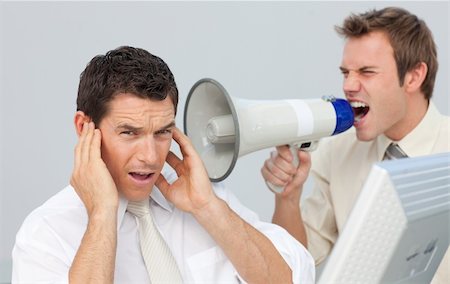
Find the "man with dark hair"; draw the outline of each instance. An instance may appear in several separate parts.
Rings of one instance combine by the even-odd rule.
[[[81,75],[74,122],[79,139],[75,149],[75,162],[70,184],[29,215],[17,235],[13,253],[13,283],[183,283],[241,283],[312,283],[314,279],[314,267],[312,258],[301,244],[280,227],[259,221],[256,215],[241,205],[235,197],[221,184],[211,184],[205,169],[190,141],[175,125],[175,120],[178,92],[173,75],[164,61],[142,49],[129,47],[121,47],[93,58]],[[178,158],[170,149],[172,138],[179,145],[183,158]],[[165,162],[176,171],[162,173]]]
[[[328,256],[344,226],[352,207],[373,164],[387,158],[393,157],[389,153],[393,148],[404,156],[414,157],[450,151],[449,142],[450,118],[440,114],[431,100],[438,65],[436,48],[432,34],[423,20],[401,8],[390,7],[347,17],[342,26],[335,29],[346,39],[340,69],[344,77],[343,90],[354,111],[355,116],[354,129],[334,137],[323,139],[320,143],[317,151],[313,152],[310,159],[308,153],[299,152],[300,165],[297,169],[291,163],[292,157],[287,146],[279,147],[265,162],[261,170],[264,179],[273,184],[284,187],[284,192],[276,196],[275,211],[273,217],[273,222],[285,228],[308,248],[318,265]],[[310,169],[315,182],[312,193],[300,204],[303,185],[308,175]],[[448,259],[446,255],[435,278],[436,282],[449,283],[448,274]]]

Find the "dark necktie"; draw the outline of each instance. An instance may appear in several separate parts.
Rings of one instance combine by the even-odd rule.
[[[398,144],[394,143],[391,143],[386,150],[383,160],[393,160],[408,157],[406,153],[400,148]]]

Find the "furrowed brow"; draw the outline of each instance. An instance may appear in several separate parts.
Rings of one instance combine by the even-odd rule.
[[[171,128],[175,126],[175,121],[173,121],[168,124],[160,128],[158,131],[165,130]]]
[[[140,127],[136,127],[129,124],[124,123],[126,124],[121,124],[116,127],[116,129],[121,130],[131,131],[136,132],[140,131],[144,128]]]
[[[374,66],[364,66],[360,68],[359,69],[360,73],[362,71],[366,71],[370,69],[376,69],[376,67]]]
[[[366,71],[370,69],[376,69],[376,67],[374,66],[364,66],[362,67],[357,69],[357,72],[361,72]],[[342,67],[339,67],[339,68],[341,72],[344,72],[355,71],[350,69],[340,66]]]

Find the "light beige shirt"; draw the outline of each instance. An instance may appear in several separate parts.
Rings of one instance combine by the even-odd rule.
[[[312,166],[311,173],[314,179],[314,187],[311,193],[302,203],[302,216],[305,223],[308,240],[308,247],[317,264],[321,263],[329,254],[343,228],[351,210],[373,164],[382,160],[386,149],[392,141],[382,134],[371,142],[364,142],[357,140],[353,127],[351,130],[333,137],[327,138],[321,141],[317,151],[312,153]],[[414,157],[450,151],[449,137],[450,133],[450,117],[444,116],[439,113],[434,104],[431,101],[428,110],[420,124],[402,140],[397,142],[404,152],[410,157]],[[449,283],[448,263],[449,253],[448,250],[438,271],[439,277],[444,276],[444,280],[435,283]],[[441,276],[441,271],[446,273]]]

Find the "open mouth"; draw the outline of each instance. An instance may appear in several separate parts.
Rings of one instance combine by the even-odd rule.
[[[365,104],[366,103],[355,101],[354,101],[350,103],[354,113],[354,118],[356,124],[358,122],[369,112],[370,108],[370,107]]]
[[[129,175],[133,178],[138,181],[145,181],[150,178],[154,174],[152,173],[135,172],[130,172]]]

